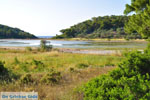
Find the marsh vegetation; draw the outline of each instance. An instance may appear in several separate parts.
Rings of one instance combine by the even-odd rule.
[[[69,99],[75,100],[79,97],[83,98],[82,97],[77,91],[76,89],[82,85],[82,84],[99,75],[102,74],[106,73],[111,70],[116,68],[117,63],[123,58],[121,55],[105,55],[83,54],[76,54],[59,52],[55,50],[50,51],[52,52],[39,51],[35,49],[29,50],[32,48],[27,48],[22,50],[18,50],[10,49],[12,50],[4,49],[0,49],[0,68],[2,72],[1,74],[3,75],[1,79],[0,80],[0,91],[28,91],[26,92],[33,91],[37,91],[39,94],[39,98],[42,100],[71,100]]]

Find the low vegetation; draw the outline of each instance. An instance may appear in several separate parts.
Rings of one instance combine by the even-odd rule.
[[[114,69],[118,62],[122,59],[122,55],[106,55],[82,54],[77,54],[65,53],[51,50],[51,52],[41,52],[34,49],[28,51],[24,50],[14,50],[0,49],[0,62],[1,60],[0,66],[0,70],[2,75],[2,79],[0,81],[0,91],[13,91],[11,92],[18,91],[27,91],[25,92],[37,91],[39,94],[39,98],[42,100],[76,100],[76,99],[81,97],[82,99],[82,96],[78,96],[78,93],[75,92],[74,88],[76,88],[82,84],[99,75],[106,73],[111,70]],[[8,78],[8,75],[10,80],[4,80]]]

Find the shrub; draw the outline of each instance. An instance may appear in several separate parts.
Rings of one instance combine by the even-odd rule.
[[[150,74],[150,50],[148,49],[143,52],[136,51],[132,52],[129,53],[125,55],[125,59],[119,64],[117,69],[114,70],[107,75],[104,75],[96,78],[90,81],[86,84],[83,87],[82,91],[84,94],[84,100],[149,100],[150,98]]]
[[[76,67],[79,68],[83,69],[89,67],[89,65],[82,63],[78,64],[77,63]]]
[[[43,71],[44,67],[43,69],[44,65],[45,64],[41,61],[40,61],[33,59],[31,63],[32,66],[34,66],[34,70],[41,71]]]
[[[19,66],[23,71],[28,72],[30,71],[28,68],[29,65],[25,63],[20,63]]]
[[[11,81],[11,75],[7,68],[4,67],[4,62],[0,61],[0,79],[1,83],[3,81]]]
[[[20,79],[20,83],[23,84],[28,84],[33,82],[33,80],[31,76],[31,74],[24,74]]]
[[[32,60],[31,64],[39,66],[43,66],[43,62],[33,59]]]
[[[25,50],[28,51],[32,51],[32,48],[30,47],[25,47]]]
[[[16,65],[20,63],[20,62],[16,56],[14,59],[14,63],[12,63]]]
[[[0,75],[3,75],[7,72],[9,71],[4,67],[4,62],[0,61]]]
[[[72,68],[69,68],[70,73],[71,72],[75,72],[75,69],[71,67]]]
[[[53,70],[51,72],[42,77],[41,82],[47,84],[51,84],[51,85],[59,83],[61,78],[62,78],[61,73]]]
[[[118,80],[114,80],[113,77],[106,75],[96,78],[92,80],[84,86],[83,90],[84,94],[84,100],[149,100],[150,98],[149,90],[150,88],[150,81],[149,75],[141,75],[139,74],[133,77],[128,78],[126,77],[122,77]]]
[[[26,61],[22,62],[17,59],[17,58],[16,56],[12,64],[12,65],[16,67],[13,67],[17,69],[15,70],[19,69],[21,71],[27,72],[32,71],[37,72],[41,71],[40,72],[46,69],[44,69],[45,66],[43,62],[41,61],[37,61],[39,60],[31,59],[33,60],[28,62]]]

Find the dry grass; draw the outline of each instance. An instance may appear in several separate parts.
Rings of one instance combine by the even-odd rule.
[[[74,88],[76,88],[80,86],[91,79],[97,76],[107,73],[109,71],[110,71],[116,67],[104,67],[102,68],[89,68],[81,70],[77,70],[76,72],[71,73],[69,72],[63,73],[62,78],[60,83],[55,85],[50,85],[40,84],[34,85],[32,84],[28,85],[24,85],[9,83],[11,84],[6,84],[0,87],[0,91],[7,91],[12,92],[16,91],[18,92],[23,91],[25,92],[34,91],[38,92],[40,100],[82,100],[82,95],[81,97],[76,93],[74,93]]]

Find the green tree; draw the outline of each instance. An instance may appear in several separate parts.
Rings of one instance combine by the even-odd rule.
[[[131,0],[131,4],[129,5],[130,4],[126,4],[126,9],[124,10],[124,14],[128,14],[132,12],[139,13],[143,12],[145,9],[148,9],[146,8],[150,5],[150,1],[148,0]]]
[[[50,51],[52,48],[52,44],[51,46],[50,41],[42,40],[40,42],[40,50],[45,51]]]
[[[125,26],[125,31],[128,33],[138,33],[142,35],[142,37],[146,37],[146,38],[150,36],[150,1],[148,0],[132,0],[131,5],[127,4],[126,7],[126,8],[124,12],[125,14],[129,14],[133,12],[135,14],[131,16],[130,17],[128,22]]]

